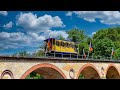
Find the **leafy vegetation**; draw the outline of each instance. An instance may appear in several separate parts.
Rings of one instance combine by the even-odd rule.
[[[111,56],[112,48],[113,47],[115,51],[115,55],[113,56],[114,58],[115,59],[119,57],[120,57],[119,54],[120,56],[119,52],[120,44],[120,27],[115,27],[117,28],[110,28],[104,29],[97,31],[95,35],[94,34],[92,38],[93,38],[94,53],[94,55],[98,56],[99,55],[106,57],[110,57]]]
[[[66,32],[70,35],[68,37],[71,41],[75,42],[79,42],[80,43],[84,41],[84,39],[88,36],[86,35],[85,34],[83,30],[75,29],[73,29]]]
[[[27,79],[44,79],[41,75],[35,72],[33,72],[29,74],[26,78]]]
[[[63,35],[60,35],[56,38],[60,40],[64,40],[66,39],[61,36]]]
[[[78,80],[79,79],[85,79],[84,75],[80,73]]]

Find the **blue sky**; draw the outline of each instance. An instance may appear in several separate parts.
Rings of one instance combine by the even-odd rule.
[[[14,54],[14,53],[26,50],[28,52],[33,52],[39,49],[39,47],[43,42],[43,40],[49,37],[53,37],[55,38],[60,35],[67,39],[68,35],[65,31],[69,30],[75,27],[80,28],[78,29],[84,30],[87,35],[92,36],[97,31],[101,29],[111,27],[115,27],[120,25],[120,12],[118,11],[0,11],[0,55],[9,54]]]

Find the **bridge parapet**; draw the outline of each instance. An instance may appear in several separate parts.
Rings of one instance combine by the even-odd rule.
[[[100,59],[88,58],[71,58],[57,57],[46,57],[48,56],[44,57],[26,57],[18,56],[20,57],[14,56],[15,57],[11,56],[0,56],[0,61],[54,61],[52,62],[56,61],[60,61],[63,62],[61,61],[68,62],[74,62],[72,61],[77,62],[81,62],[81,61],[85,62],[83,61],[87,62],[85,61],[92,62],[107,62],[116,63],[120,63],[120,60],[104,59]]]
[[[37,72],[43,75],[45,75],[46,78],[62,78],[62,76],[67,78],[68,79],[77,79],[81,73],[86,77],[84,78],[91,79],[89,78],[93,79],[104,78],[119,78],[120,68],[120,61],[116,60],[105,60],[93,59],[85,58],[87,59],[81,58],[82,59],[69,58],[47,57],[18,57],[4,56],[0,56],[0,76],[1,80],[3,78],[9,77],[8,76],[12,78],[19,79],[23,77],[21,76],[26,76],[25,73],[29,74],[32,70]],[[56,75],[53,75],[54,74]],[[60,77],[57,77],[58,76]]]

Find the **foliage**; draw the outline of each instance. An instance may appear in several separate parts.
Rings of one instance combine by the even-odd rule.
[[[79,52],[81,56],[83,53],[83,47],[85,52],[87,55],[89,48],[89,46],[87,42],[83,42],[79,44]]]
[[[78,80],[79,79],[85,79],[84,75],[80,73]]]
[[[114,55],[115,58],[120,60],[120,48],[119,48],[115,50],[115,57]]]
[[[39,57],[40,56],[44,56],[44,51],[43,50],[39,50],[33,55]]]
[[[113,41],[108,38],[104,38],[104,39],[99,40],[96,42],[97,41],[93,42],[94,48],[94,55],[96,56],[101,55],[99,56],[110,57],[111,56],[112,48],[113,47],[115,47],[113,42],[111,42]]]
[[[119,51],[120,45],[120,27],[115,27],[117,28],[110,28],[102,29],[96,32],[96,34],[94,34],[92,38],[93,38],[93,44],[95,49],[93,50],[95,51],[94,54],[94,55],[98,55],[96,56],[101,55],[106,57],[110,56],[109,57],[111,56],[112,48],[113,47],[115,51],[115,55],[113,56],[114,58],[115,59],[119,57],[120,57]]]
[[[86,35],[83,30],[78,29],[74,28],[76,29],[72,29],[67,32],[69,34],[68,39],[69,39],[73,42],[77,43],[75,47],[79,48],[78,49],[79,54],[82,55],[83,53],[83,48],[84,48],[86,55],[88,53],[88,49],[89,47],[88,43],[90,42],[91,38]]]
[[[62,37],[64,36],[60,35],[56,38],[60,40],[64,40],[66,39]]]
[[[66,32],[70,35],[68,37],[71,41],[76,42],[83,42],[86,36],[83,30],[75,29],[73,29]]]
[[[29,56],[31,54],[26,52],[28,51],[22,51],[14,54],[12,55],[14,56]]]
[[[26,78],[27,79],[44,79],[42,76],[35,72],[33,72],[29,74]]]

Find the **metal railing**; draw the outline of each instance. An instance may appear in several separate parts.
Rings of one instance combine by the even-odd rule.
[[[42,56],[30,55],[25,56],[13,55],[15,56],[11,55],[0,55],[0,57],[7,57],[5,56],[10,57],[18,57],[31,58],[57,58],[62,59],[75,60],[91,60],[96,61],[94,60],[98,61],[96,60],[101,61],[120,61],[120,57],[115,59],[110,57],[98,56],[88,56],[87,54],[85,58],[84,55],[80,55],[71,53],[67,54],[63,53],[50,53],[50,56],[49,54],[48,56],[49,53],[43,53]],[[58,55],[59,55],[59,56],[58,57]]]
[[[97,56],[88,56],[87,54],[85,58],[84,55],[80,55],[71,53],[67,54],[63,53],[65,54],[60,53],[51,53],[52,56],[48,56],[45,54],[44,53],[44,57],[48,57],[49,59],[49,57],[56,58],[60,58],[64,59],[69,58],[67,59],[71,59],[75,60],[73,59],[80,60],[97,60],[101,61],[99,60],[104,61],[119,61],[120,60],[120,56],[119,58],[115,58],[115,59],[111,57],[99,56],[101,55]],[[57,54],[60,55],[61,54],[61,57],[57,57]],[[64,57],[67,55],[68,55],[68,57]]]

